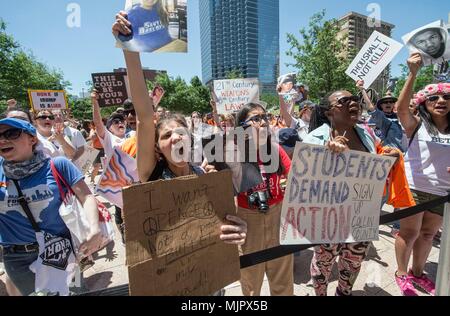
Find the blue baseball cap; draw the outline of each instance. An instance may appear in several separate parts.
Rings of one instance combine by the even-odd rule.
[[[36,136],[37,133],[35,127],[28,122],[20,119],[11,118],[8,118],[0,120],[0,125],[5,125],[23,130],[25,132],[31,135]]]

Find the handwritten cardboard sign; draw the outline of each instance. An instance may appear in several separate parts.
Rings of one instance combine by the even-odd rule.
[[[87,174],[92,165],[99,153],[99,151],[92,147],[88,145],[84,146],[84,151],[82,155],[77,159],[73,162],[77,167],[83,174]]]
[[[92,76],[93,87],[98,91],[99,99],[99,107],[122,106],[124,102],[128,97],[126,82],[125,78],[126,74],[124,73],[93,73]]]
[[[43,109],[52,110],[63,110],[68,109],[68,103],[66,97],[65,91],[61,90],[28,90],[28,94],[31,106],[34,111],[45,110]]]
[[[252,102],[259,102],[259,83],[258,79],[234,79],[232,80],[218,80],[214,81],[214,92],[216,99],[218,114],[224,114],[237,112],[246,104]]]
[[[238,250],[236,246],[228,245],[220,241],[220,228],[226,215],[235,213],[231,175],[228,171],[196,177],[188,177],[165,181],[159,181],[131,187],[123,190],[127,262],[129,269],[130,295],[182,296],[210,295],[240,278]]]
[[[376,31],[374,31],[371,36],[346,71],[346,74],[356,81],[361,80],[365,82],[364,87],[365,89],[369,88],[372,84],[398,53],[404,45]]]
[[[335,243],[348,243],[377,240],[379,235],[379,221],[382,197],[386,180],[391,168],[395,162],[395,158],[370,154],[358,151],[347,151],[339,155],[333,154],[323,146],[297,143],[294,154],[283,204],[281,219],[280,244],[285,245]]]

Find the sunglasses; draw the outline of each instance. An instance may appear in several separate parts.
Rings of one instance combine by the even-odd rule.
[[[39,116],[35,119],[39,119],[46,120],[48,119],[52,121],[56,119],[55,118],[53,115],[45,116],[47,115],[41,115],[43,116]]]
[[[360,103],[360,98],[357,96],[346,96],[338,99],[336,103],[331,105],[332,107],[336,107],[340,108],[344,106],[349,106],[351,103],[352,102]]]
[[[132,116],[136,116],[136,111],[134,110],[126,110],[122,113],[127,117],[131,114]]]
[[[11,140],[15,140],[19,138],[22,135],[23,131],[24,130],[16,128],[12,128],[7,130],[2,133],[0,133],[0,139]]]
[[[124,120],[118,119],[114,119],[112,122],[113,125],[124,124],[125,122]]]
[[[427,97],[427,101],[434,102],[438,101],[441,96],[445,101],[446,101],[450,100],[450,94],[446,94],[444,95],[435,95]]]
[[[264,115],[266,114],[262,115],[256,115],[248,119],[243,123],[246,124],[250,122],[250,121],[256,123],[261,123],[263,120],[267,122],[269,121],[269,119],[268,115]]]

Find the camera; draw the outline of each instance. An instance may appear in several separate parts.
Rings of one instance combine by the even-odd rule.
[[[255,207],[262,213],[267,213],[269,209],[269,203],[268,205],[269,195],[267,191],[257,191],[259,192],[254,192],[248,195],[248,203],[251,207]]]

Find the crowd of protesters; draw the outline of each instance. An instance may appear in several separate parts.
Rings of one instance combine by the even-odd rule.
[[[139,53],[123,51],[129,79],[130,99],[107,118],[101,117],[97,91],[91,91],[93,121],[80,121],[61,111],[42,110],[30,113],[13,100],[8,100],[8,108],[0,122],[0,243],[3,249],[3,260],[7,277],[7,287],[9,295],[29,295],[34,292],[35,273],[28,267],[37,259],[39,251],[33,228],[18,201],[24,195],[40,229],[56,235],[68,235],[67,229],[58,212],[62,199],[50,166],[55,165],[87,212],[91,230],[81,249],[88,255],[99,248],[99,226],[94,193],[102,196],[115,207],[115,220],[125,246],[126,229],[123,220],[121,195],[108,195],[112,190],[101,190],[108,186],[116,189],[135,184],[158,180],[168,180],[187,175],[201,175],[221,170],[221,165],[208,160],[202,153],[198,162],[185,154],[181,160],[173,156],[174,148],[181,142],[190,143],[194,153],[203,150],[202,137],[206,126],[215,134],[226,135],[236,128],[254,131],[253,145],[246,139],[246,146],[253,146],[259,159],[264,149],[274,153],[270,161],[249,161],[249,154],[239,167],[241,178],[258,184],[244,189],[236,188],[235,207],[227,217],[228,222],[220,228],[220,237],[223,242],[238,245],[241,256],[279,245],[279,227],[286,180],[290,170],[293,151],[298,142],[327,146],[332,152],[339,153],[349,150],[396,157],[396,169],[392,171],[383,202],[392,206],[398,211],[448,194],[450,187],[450,83],[430,83],[415,95],[413,89],[422,61],[420,54],[413,54],[407,61],[410,73],[398,98],[388,94],[373,103],[363,88],[364,82],[357,82],[355,88],[361,91],[362,99],[345,90],[331,91],[316,104],[310,101],[307,86],[303,84],[294,86],[300,96],[290,108],[283,97],[279,97],[279,114],[269,113],[261,103],[248,103],[238,113],[218,115],[216,100],[211,100],[211,113],[192,112],[188,117],[167,110],[159,105],[166,93],[160,86],[149,92],[143,75]],[[417,296],[417,287],[433,295],[436,287],[423,271],[432,247],[433,239],[442,225],[443,205],[400,221],[395,243],[395,251],[398,267],[393,277],[404,296]],[[310,269],[311,277],[316,295],[327,295],[332,268],[337,260],[339,276],[335,296],[350,296],[370,242],[322,244],[315,247]],[[294,295],[293,254],[241,270],[241,285],[244,296],[258,296],[266,273],[272,295]],[[90,188],[83,175],[73,162],[83,155],[86,144],[100,151],[90,170]],[[113,34],[129,34],[131,26],[124,13],[119,13],[113,26]],[[130,178],[117,180],[110,176],[116,172],[118,159]],[[244,164],[253,165],[255,172],[245,174]],[[36,201],[36,192],[47,198]],[[367,112],[368,120],[363,119],[363,112]],[[272,137],[276,131],[279,138]]]

